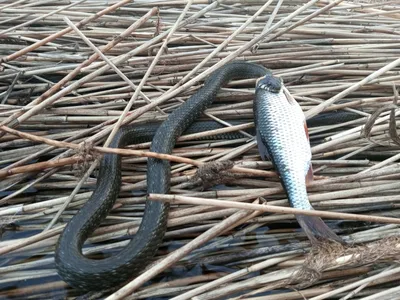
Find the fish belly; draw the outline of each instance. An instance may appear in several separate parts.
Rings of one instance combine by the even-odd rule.
[[[283,92],[275,93],[261,91],[264,95],[257,95],[256,116],[257,130],[260,136],[262,142],[267,149],[276,169],[279,173],[283,184],[288,195],[291,206],[300,209],[312,209],[307,197],[306,184],[306,176],[311,166],[311,152],[309,143],[304,126],[304,115],[300,107],[297,103],[293,104],[287,101]]]

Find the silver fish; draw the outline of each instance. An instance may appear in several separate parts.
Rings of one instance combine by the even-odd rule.
[[[305,118],[300,106],[290,94],[283,93],[283,83],[280,78],[275,77],[271,74],[267,74],[266,76],[258,80],[256,84],[256,94],[254,104],[254,112],[257,136],[257,142],[260,155],[263,160],[269,157],[280,176],[281,182],[287,194],[291,206],[298,209],[309,210],[313,209],[308,199],[306,184],[313,179],[313,175],[311,161],[312,156],[310,146],[308,132]],[[327,239],[342,242],[341,238],[336,235],[319,217],[296,215],[298,221],[312,243],[316,243],[320,239]]]

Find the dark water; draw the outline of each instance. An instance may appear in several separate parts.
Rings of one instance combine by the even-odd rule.
[[[61,299],[67,296],[74,297],[83,294],[78,292],[58,286],[61,279],[58,275],[51,275],[37,279],[19,280],[6,283],[0,285],[0,298],[9,299],[25,299],[30,293],[23,295],[13,295],[17,290],[22,291],[26,288],[36,286],[49,286],[46,292],[47,299]],[[231,273],[238,269],[234,267],[228,267],[216,264],[204,264],[196,263],[196,258],[192,261],[186,262],[170,269],[159,276],[147,284],[166,282],[173,280],[217,272],[224,272]],[[0,264],[0,268],[3,267],[43,259],[53,258],[52,254],[46,255],[33,255],[30,257],[14,255],[6,255],[1,258]],[[1,240],[4,241],[31,236],[40,232],[27,232],[11,231],[7,227],[2,235]],[[174,242],[167,242],[168,246],[159,248],[163,254],[171,252],[179,248],[189,240]],[[51,271],[55,271],[54,261],[48,264],[40,267],[35,267],[33,270],[41,271],[46,270]],[[103,257],[111,256],[113,251],[107,251],[102,253]],[[167,299],[170,297],[151,297],[150,299]],[[234,251],[246,251],[246,248],[238,248]],[[247,247],[247,249],[256,247],[256,245]],[[43,295],[38,295],[39,299],[43,299]],[[50,286],[52,282],[54,289]],[[262,241],[259,245],[265,244]],[[252,275],[257,275],[257,272]],[[259,229],[261,231],[266,229]]]
[[[243,260],[252,259],[277,252],[284,252],[296,249],[302,251],[305,242],[300,241],[289,234],[287,238],[275,238],[271,232],[296,233],[299,229],[296,222],[283,222],[260,227],[244,236],[233,239],[217,248],[205,251],[195,251],[196,255],[189,260],[185,259],[152,280],[146,286],[155,283],[161,283],[169,281],[218,272],[232,273],[246,266],[259,262],[244,263]],[[74,297],[86,294],[61,286],[61,278],[55,274],[37,279],[20,280],[0,285],[0,299],[26,299],[32,297],[32,299],[62,299],[66,297]],[[3,267],[41,259],[52,259],[54,254],[45,254],[54,250],[51,246],[46,249],[42,249],[31,256],[6,255],[1,258],[0,269]],[[166,239],[163,246],[159,249],[159,254],[164,255],[178,249],[193,238],[183,236],[178,240]],[[3,230],[2,241],[11,240],[31,236],[41,231],[22,232],[11,227]],[[35,286],[46,287],[45,295],[28,292],[24,295],[14,295],[14,293]],[[40,270],[55,271],[54,262],[52,261],[40,267],[36,267],[32,270]],[[96,258],[107,257],[118,251],[117,248],[112,251],[105,251],[96,256]],[[150,297],[146,299],[158,300],[169,299],[172,295],[164,297]],[[258,276],[261,272],[254,272],[246,277]],[[242,225],[237,230],[243,229],[246,225]],[[338,222],[336,228],[342,227]],[[209,241],[212,243],[219,238]],[[227,299],[235,295],[231,294]],[[102,244],[98,242],[97,246]]]

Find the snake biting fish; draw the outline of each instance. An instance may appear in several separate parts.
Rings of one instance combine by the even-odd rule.
[[[283,94],[280,81],[271,75],[270,71],[262,66],[245,62],[232,62],[215,71],[205,82],[204,86],[177,109],[172,112],[160,126],[142,125],[130,125],[121,127],[109,147],[120,148],[129,144],[145,142],[152,140],[151,151],[161,153],[171,153],[178,137],[190,127],[200,127],[194,132],[215,129],[215,125],[193,125],[194,122],[213,101],[222,85],[233,79],[257,78],[267,75],[264,79],[258,81],[254,111],[257,133],[262,156],[266,156],[268,150],[281,176],[282,182],[288,194],[291,205],[297,208],[312,209],[307,197],[306,186],[306,177],[311,180],[311,155],[307,138],[304,117],[299,106]],[[96,291],[114,287],[139,274],[152,260],[162,242],[167,226],[169,204],[155,201],[146,201],[143,218],[137,233],[121,251],[110,257],[98,260],[87,258],[82,252],[83,243],[87,239],[106,217],[112,208],[119,194],[121,183],[121,156],[114,154],[105,154],[102,160],[95,190],[90,198],[66,226],[57,243],[55,259],[57,271],[66,282],[79,289]],[[169,161],[149,157],[147,167],[147,193],[168,194],[170,188],[171,170]],[[298,216],[298,220],[310,238],[314,238],[315,234],[337,240],[339,239],[325,224],[321,219]],[[238,133],[225,133],[224,138],[238,138]]]

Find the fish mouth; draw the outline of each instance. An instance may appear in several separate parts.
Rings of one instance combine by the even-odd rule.
[[[283,82],[281,78],[273,75],[272,74],[268,74],[263,77],[258,78],[256,81],[256,89],[262,89],[271,92],[275,93],[279,93],[282,89]]]

